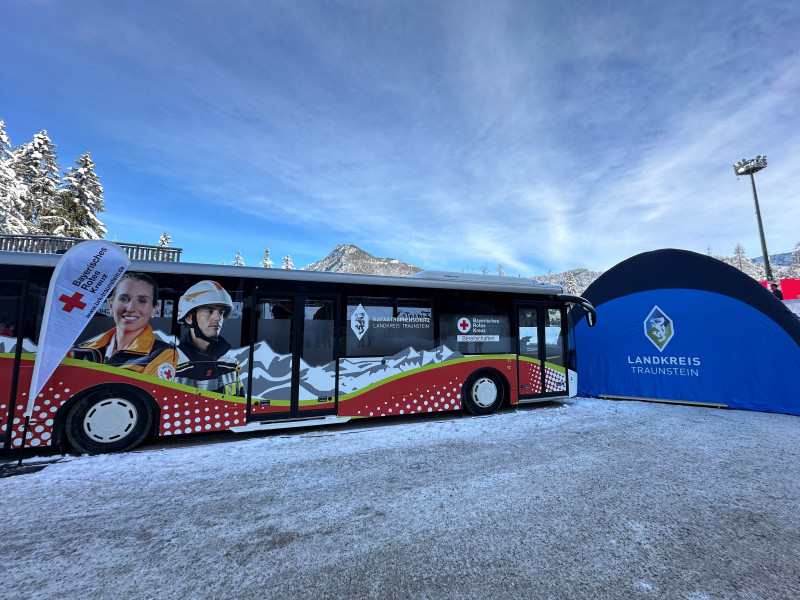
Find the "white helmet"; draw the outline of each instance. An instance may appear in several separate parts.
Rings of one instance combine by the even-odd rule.
[[[223,305],[229,307],[224,316],[227,317],[233,309],[233,305],[231,297],[223,287],[215,281],[209,280],[203,280],[192,286],[183,294],[179,300],[177,317],[179,322],[182,322],[188,313],[194,309],[201,306],[214,305]]]

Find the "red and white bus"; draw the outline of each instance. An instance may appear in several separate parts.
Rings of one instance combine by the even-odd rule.
[[[408,278],[181,263],[133,261],[126,275],[128,286],[112,296],[91,320],[35,400],[24,448],[53,447],[62,451],[97,453],[129,450],[149,437],[220,431],[244,431],[326,424],[347,419],[464,410],[474,414],[490,414],[501,406],[575,395],[577,387],[574,344],[568,306],[580,304],[592,325],[595,311],[585,299],[562,293],[562,288],[521,278],[424,271]],[[22,446],[23,422],[48,287],[58,255],[0,252],[0,447],[11,450]],[[143,319],[144,332],[129,344],[122,334]]]

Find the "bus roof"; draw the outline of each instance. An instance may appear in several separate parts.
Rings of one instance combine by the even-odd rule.
[[[554,295],[564,292],[560,286],[544,284],[529,278],[436,271],[422,271],[409,277],[385,276],[316,271],[273,269],[254,267],[177,262],[133,260],[129,270],[153,273],[177,273],[211,278],[216,277],[238,277],[255,279],[385,286],[463,290],[480,290],[531,295]],[[33,267],[55,267],[60,255],[20,252],[0,252],[0,264]]]

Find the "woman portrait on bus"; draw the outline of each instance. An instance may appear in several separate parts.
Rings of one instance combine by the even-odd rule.
[[[131,370],[144,374],[171,380],[174,376],[177,353],[173,346],[157,338],[149,322],[158,310],[158,288],[156,283],[150,276],[140,273],[125,273],[109,296],[109,308],[115,322],[115,327],[108,331],[82,343],[70,353],[71,357]]]

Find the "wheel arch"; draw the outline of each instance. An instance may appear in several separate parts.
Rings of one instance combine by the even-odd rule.
[[[66,434],[66,427],[67,417],[72,407],[86,397],[99,391],[112,391],[116,390],[120,393],[134,395],[149,405],[153,415],[153,421],[147,435],[148,439],[157,432],[161,409],[154,397],[143,389],[134,385],[119,382],[98,384],[87,388],[70,397],[58,410],[54,418],[52,447],[56,448],[63,452],[74,450]]]

